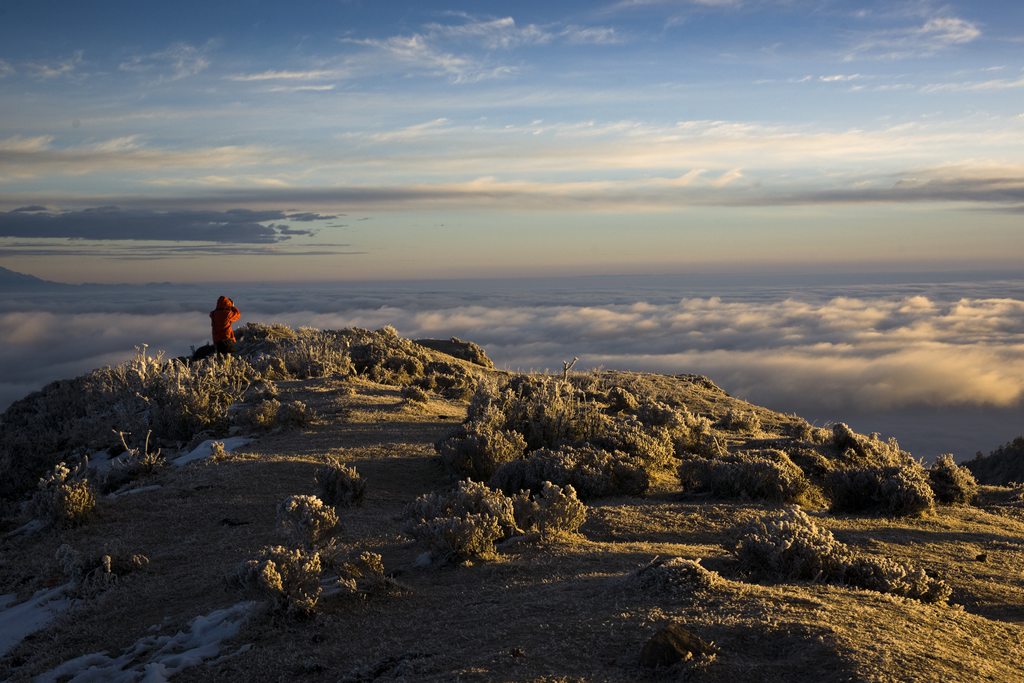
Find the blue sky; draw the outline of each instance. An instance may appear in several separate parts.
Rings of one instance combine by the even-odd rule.
[[[0,5],[0,266],[64,281],[344,279],[723,270],[942,270],[1016,267],[1024,252],[1024,4],[1003,2],[844,2],[828,0],[632,0],[601,2],[72,3],[36,1]]]

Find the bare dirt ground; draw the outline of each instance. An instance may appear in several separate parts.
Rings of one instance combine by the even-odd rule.
[[[222,650],[222,655],[251,644],[242,654],[184,670],[175,680],[444,681],[624,681],[681,679],[707,681],[1024,681],[1024,519],[1003,489],[985,489],[982,507],[945,507],[921,520],[815,515],[816,521],[860,552],[912,562],[947,581],[954,589],[951,605],[931,605],[865,590],[812,583],[751,583],[728,550],[732,527],[772,507],[683,496],[668,469],[646,497],[595,500],[579,534],[543,543],[507,542],[494,560],[458,566],[418,567],[415,559],[423,551],[401,532],[401,511],[417,496],[452,483],[436,460],[432,444],[465,417],[465,403],[433,399],[424,407],[402,402],[397,388],[360,381],[324,379],[281,383],[282,399],[303,399],[320,417],[308,427],[265,435],[224,459],[165,469],[143,484],[160,484],[158,490],[101,501],[94,520],[80,528],[8,539],[1,544],[0,593],[28,594],[63,581],[53,555],[64,542],[80,550],[110,549],[147,555],[151,563],[95,597],[79,600],[51,626],[30,636],[0,661],[0,679],[27,680],[79,655],[95,652],[120,653],[145,635],[175,633],[195,617],[249,598],[225,579],[263,546],[275,543],[275,506],[288,495],[315,492],[314,469],[332,456],[354,466],[369,483],[363,507],[341,511],[340,540],[348,547],[378,552],[402,589],[372,596],[323,598],[315,615],[304,620],[259,611]],[[640,588],[634,572],[657,556],[698,559],[725,579],[713,588],[686,598]],[[718,657],[665,670],[645,670],[638,661],[643,646],[659,628],[675,621],[718,647]],[[714,407],[706,396],[690,406],[695,413]],[[761,408],[766,425],[786,419]]]

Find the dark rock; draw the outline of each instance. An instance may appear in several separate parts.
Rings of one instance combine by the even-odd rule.
[[[981,562],[987,562],[987,553],[981,553],[976,556],[976,561]]]
[[[670,624],[656,633],[645,645],[641,653],[640,662],[642,666],[650,668],[668,666],[702,657],[713,657],[717,652],[718,648],[677,624]]]

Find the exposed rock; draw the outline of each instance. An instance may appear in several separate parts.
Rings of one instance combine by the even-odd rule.
[[[717,648],[681,626],[673,623],[659,630],[645,645],[641,653],[640,662],[642,666],[652,668],[668,666],[702,657],[712,658],[718,653]]]

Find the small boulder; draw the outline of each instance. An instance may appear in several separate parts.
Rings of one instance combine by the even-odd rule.
[[[640,662],[642,666],[649,668],[666,667],[704,657],[713,658],[717,653],[717,647],[675,623],[668,625],[657,632],[645,645],[641,653]]]

